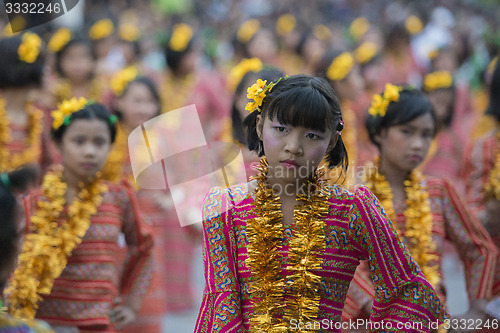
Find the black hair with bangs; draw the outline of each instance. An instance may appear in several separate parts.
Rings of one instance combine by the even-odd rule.
[[[386,114],[382,117],[378,116],[368,115],[365,125],[371,141],[380,149],[379,145],[374,138],[383,131],[381,130],[391,127],[405,124],[429,112],[432,117],[435,125],[434,128],[434,136],[436,133],[437,118],[432,104],[424,93],[420,90],[410,87],[404,87],[399,93],[399,100],[396,102],[392,102],[387,106]]]
[[[271,120],[276,119],[281,123],[293,126],[308,128],[324,132],[329,130],[333,132],[342,130],[342,116],[339,101],[329,83],[323,78],[304,75],[295,75],[280,80],[264,98],[262,106],[262,116]],[[247,131],[247,144],[249,149],[255,151],[260,156],[265,155],[263,143],[258,137],[256,127],[258,112],[254,111],[246,117],[243,124]],[[348,163],[347,151],[340,135],[335,146],[326,156],[329,168],[341,166],[344,173],[347,171]]]

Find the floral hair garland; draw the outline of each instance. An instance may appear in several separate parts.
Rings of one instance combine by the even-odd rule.
[[[138,71],[136,67],[131,66],[122,70],[115,74],[111,80],[110,85],[113,92],[115,96],[122,96],[123,92],[129,83],[135,79],[138,75]]]
[[[49,50],[50,50],[55,53],[58,52],[66,46],[71,39],[72,37],[72,31],[67,28],[61,28],[56,31],[56,32],[51,38],[49,41],[48,46]]]
[[[140,32],[139,28],[135,25],[130,23],[124,23],[119,26],[119,37],[123,40],[130,42],[134,42],[140,39]]]
[[[22,41],[17,51],[20,60],[29,63],[34,63],[38,57],[42,43],[41,39],[36,33],[27,32],[22,35]]]
[[[93,24],[89,30],[89,37],[93,40],[100,40],[105,38],[111,35],[114,31],[114,27],[113,22],[109,19],[102,19]]]
[[[254,57],[255,58],[246,58],[241,60],[241,62],[232,69],[229,75],[228,83],[228,87],[230,91],[235,91],[237,86],[241,81],[245,74],[249,72],[257,72],[263,69],[263,65],[262,61],[258,58]]]
[[[383,95],[376,94],[372,96],[372,101],[371,105],[369,109],[369,115],[376,117],[384,117],[387,111],[387,108],[391,102],[398,102],[400,97],[399,93],[402,89],[402,87],[397,86],[387,83],[385,87]]]
[[[260,22],[256,19],[251,19],[246,21],[240,26],[240,27],[237,32],[237,40],[240,42],[245,44],[250,41],[253,36],[259,31],[261,26]]]
[[[376,44],[372,42],[363,42],[359,47],[355,49],[354,54],[355,57],[357,62],[361,64],[366,64],[376,56],[378,52],[378,48]]]
[[[271,92],[272,88],[284,78],[280,78],[275,82],[271,82],[267,85],[267,80],[258,79],[257,82],[247,89],[247,98],[253,100],[253,102],[249,102],[245,108],[247,110],[251,112],[256,111],[261,112],[261,108],[263,101],[266,96],[267,92]],[[284,79],[288,79],[288,76],[285,76]]]
[[[57,110],[52,111],[51,115],[53,119],[53,123],[52,125],[53,131],[57,131],[62,125],[69,125],[71,121],[71,115],[81,110],[88,105],[94,104],[95,102],[91,100],[90,101],[82,97],[78,98],[74,97],[69,100],[65,100],[59,104]],[[117,118],[115,115],[111,115],[108,120],[111,124],[115,124],[117,122]]]
[[[339,55],[333,59],[327,70],[327,76],[329,80],[336,81],[341,80],[345,78],[351,71],[354,64],[354,59],[351,53],[347,52],[344,52]]]
[[[281,16],[280,16],[276,23],[276,27],[275,27],[277,34],[281,36],[285,36],[287,35],[295,29],[296,25],[296,21],[295,17],[291,14],[285,14]]]
[[[423,86],[424,91],[429,92],[433,91],[438,89],[449,88],[453,86],[453,77],[449,72],[445,71],[438,71],[427,74],[424,79]]]
[[[171,37],[169,41],[169,47],[173,50],[177,52],[181,52],[185,50],[189,44],[193,36],[193,32],[192,28],[188,25],[183,23],[179,23],[173,27],[173,31]]]

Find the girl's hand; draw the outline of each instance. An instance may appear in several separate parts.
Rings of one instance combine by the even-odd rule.
[[[121,330],[125,326],[136,320],[137,314],[130,306],[124,305],[121,304],[121,298],[116,298],[114,301],[115,306],[111,311],[110,316],[110,320],[115,326],[116,330]]]

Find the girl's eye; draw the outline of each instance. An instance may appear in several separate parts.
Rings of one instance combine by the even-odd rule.
[[[100,146],[104,145],[105,141],[104,139],[100,138],[99,138],[95,140],[95,144],[98,146]]]
[[[77,137],[72,140],[77,144],[82,144],[84,143],[84,139],[80,137]]]
[[[313,133],[309,133],[305,136],[308,138],[313,139],[319,139],[319,136],[317,134]]]
[[[277,131],[281,132],[285,132],[286,130],[286,128],[282,126],[276,126],[274,127]]]
[[[401,132],[406,135],[411,135],[411,131],[408,129],[401,129]]]

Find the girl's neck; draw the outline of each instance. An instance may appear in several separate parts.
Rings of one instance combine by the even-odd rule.
[[[67,185],[66,196],[66,202],[70,204],[79,192],[81,188],[81,182],[85,185],[89,184],[89,180],[84,181],[73,174],[69,172],[65,169],[63,172],[62,179]]]
[[[26,89],[18,88],[12,88],[6,89],[1,91],[1,96],[5,101],[5,105],[6,109],[12,112],[23,111],[25,110],[25,106],[28,99],[28,94]]]
[[[379,169],[379,173],[381,173],[389,183],[392,188],[404,188],[404,181],[409,177],[409,172],[398,168],[390,163],[388,163],[383,159],[381,159]]]

